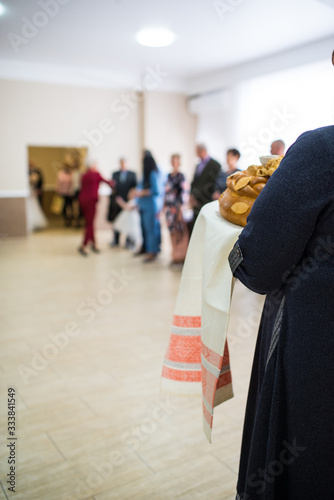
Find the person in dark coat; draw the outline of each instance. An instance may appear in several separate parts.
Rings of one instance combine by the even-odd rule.
[[[303,133],[291,147],[257,199],[248,218],[247,223],[229,257],[230,265],[234,276],[256,293],[267,294],[257,344],[247,404],[237,488],[237,500],[309,500],[333,498],[334,434],[334,398],[333,394],[334,360],[334,125]]]
[[[112,190],[112,194],[110,196],[110,200],[108,216],[108,221],[113,222],[122,209],[120,205],[117,203],[116,199],[119,195],[125,202],[128,201],[128,194],[131,189],[135,188],[137,184],[137,180],[136,173],[127,169],[127,163],[125,159],[121,157],[120,162],[120,170],[113,173],[112,178],[115,184],[115,188]],[[111,246],[119,246],[119,232],[114,230],[114,237]]]
[[[203,144],[198,144],[196,148],[196,153],[200,160],[200,162],[196,168],[190,191],[190,205],[192,206],[194,213],[194,217],[192,225],[193,226],[201,209],[206,203],[211,202],[214,191],[216,179],[221,169],[221,165],[215,160],[208,155],[207,147]],[[189,227],[190,231],[193,228]]]

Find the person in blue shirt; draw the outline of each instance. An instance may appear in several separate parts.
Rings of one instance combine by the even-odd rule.
[[[159,173],[157,165],[150,151],[145,150],[143,158],[143,176],[142,189],[138,189],[132,193],[132,196],[139,198],[139,203],[145,250],[146,256],[144,262],[151,262],[155,260],[160,250],[160,227],[159,216],[160,208],[159,201],[160,197],[159,186]]]

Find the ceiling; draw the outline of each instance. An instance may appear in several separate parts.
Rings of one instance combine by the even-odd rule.
[[[334,34],[334,0],[167,0],[75,0],[0,0],[7,10],[0,18],[0,58],[3,71],[0,76],[20,71],[29,78],[55,68],[83,75],[99,75],[101,80],[105,79],[116,84],[122,81],[134,82],[150,67],[159,68],[167,74],[170,82],[186,82],[200,75],[267,56],[325,38]],[[161,48],[142,47],[136,41],[136,33],[143,28],[166,27],[175,33],[176,39],[172,46]],[[46,25],[33,28],[34,33],[23,31],[27,20]],[[53,6],[52,14],[37,15],[42,11],[42,4]]]

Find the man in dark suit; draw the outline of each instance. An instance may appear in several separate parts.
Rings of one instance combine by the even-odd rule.
[[[119,196],[126,202],[128,198],[128,194],[130,190],[136,187],[137,183],[136,173],[127,169],[127,164],[125,158],[120,158],[120,170],[113,173],[112,176],[113,181],[115,181],[115,187],[112,192],[110,196],[110,204],[109,206],[108,221],[113,222],[122,209],[116,201],[116,197]],[[119,236],[120,236],[118,231],[114,231],[114,238],[110,246],[118,246],[119,242]]]
[[[197,157],[199,157],[200,161],[196,168],[195,174],[191,184],[190,197],[190,203],[194,212],[193,226],[201,209],[206,203],[211,202],[217,176],[221,170],[221,165],[215,160],[208,155],[207,147],[203,144],[198,144],[196,148]]]

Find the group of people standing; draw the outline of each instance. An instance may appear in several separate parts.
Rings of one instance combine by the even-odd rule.
[[[172,237],[173,252],[172,257],[172,264],[184,262],[187,244],[183,252],[179,252],[179,240],[184,238],[183,234],[186,229],[186,225],[183,220],[182,211],[185,179],[183,174],[179,172],[180,164],[180,155],[176,154],[171,157],[172,171],[165,182],[162,174],[150,151],[144,150],[143,157],[142,181],[138,183],[135,173],[127,170],[125,159],[120,160],[120,171],[113,173],[114,188],[110,198],[108,220],[114,223],[114,238],[110,246],[119,246],[120,231],[126,234],[126,246],[137,250],[137,255],[145,254],[144,262],[153,262],[160,251],[161,242],[160,213],[165,211],[168,227]]]
[[[161,238],[159,215],[161,208],[161,173],[151,153],[146,149],[143,154],[142,169],[142,181],[138,184],[135,172],[128,171],[125,160],[123,158],[120,163],[120,171],[113,173],[113,180],[115,185],[110,198],[110,202],[108,220],[114,223],[114,238],[111,246],[118,246],[120,232],[126,233],[126,246],[136,248],[138,254],[145,253],[145,262],[153,261],[156,257],[160,250]],[[126,220],[121,212],[122,210],[127,214]]]
[[[125,235],[125,246],[135,251],[137,255],[144,255],[144,262],[153,262],[160,252],[161,242],[160,213],[164,214],[171,239],[171,265],[180,265],[184,262],[191,233],[200,210],[207,203],[217,199],[226,188],[226,178],[238,170],[237,163],[240,157],[239,151],[233,148],[227,151],[226,162],[227,168],[223,171],[220,164],[210,156],[205,144],[198,144],[195,151],[199,160],[189,189],[184,174],[180,171],[181,159],[180,154],[172,154],[171,159],[171,171],[167,177],[163,175],[150,151],[143,151],[141,180],[139,183],[136,173],[128,169],[125,158],[120,158],[120,169],[112,174],[111,181],[102,177],[94,161],[90,163],[85,173],[80,174],[78,159],[67,156],[57,174],[56,187],[57,196],[62,198],[62,213],[65,225],[80,227],[80,216],[85,219],[85,231],[82,243],[78,249],[81,255],[88,256],[87,247],[90,246],[93,252],[98,253],[94,231],[94,223],[99,186],[102,181],[112,188],[107,218],[113,225],[113,234],[112,247],[119,246],[121,233]],[[31,219],[37,220],[37,201],[41,203],[42,185],[43,181],[41,172],[31,163],[29,167],[30,182],[34,196],[31,212],[35,214]],[[285,145],[279,139],[272,144],[271,153],[276,155]],[[45,227],[46,220],[43,213],[39,218],[39,227]]]
[[[80,177],[79,164],[78,159],[74,153],[67,153],[62,164],[59,164],[55,184],[55,194],[51,201],[50,212],[56,215],[62,215],[64,220],[65,226],[70,226],[74,224],[76,227],[80,227],[80,222],[81,212],[78,197],[80,189]],[[44,177],[41,169],[36,166],[34,160],[30,159],[28,172],[29,178],[29,189],[30,191],[28,201],[28,231],[43,229],[49,225],[44,213],[43,200]]]
[[[86,224],[84,238],[79,250],[82,255],[87,256],[87,247],[90,243],[93,252],[98,252],[95,242],[94,228],[93,224],[95,215],[96,203],[98,199],[98,189],[100,182],[106,182],[112,190],[107,218],[113,225],[113,239],[111,243],[112,248],[119,246],[121,233],[125,235],[125,246],[136,251],[136,255],[144,255],[144,262],[153,262],[160,252],[161,240],[160,213],[165,212],[172,243],[172,264],[180,264],[184,261],[189,239],[187,225],[183,217],[184,197],[186,192],[184,175],[179,171],[181,162],[180,155],[174,154],[171,159],[172,171],[165,179],[150,151],[144,150],[142,161],[142,180],[138,183],[136,173],[128,169],[125,158],[120,159],[120,169],[113,173],[110,181],[102,177],[97,170],[96,165],[90,165],[82,177],[79,199],[81,208]]]
[[[91,242],[93,252],[98,252],[95,242],[93,226],[99,183],[104,181],[112,188],[107,219],[113,223],[113,239],[110,246],[117,247],[120,243],[120,234],[125,235],[125,247],[135,250],[136,255],[144,255],[144,262],[153,262],[160,252],[161,240],[160,213],[164,213],[171,238],[171,265],[179,265],[184,262],[190,236],[200,210],[205,204],[217,199],[226,188],[227,177],[237,171],[240,152],[234,148],[228,149],[226,155],[226,168],[222,170],[220,163],[211,157],[205,144],[197,144],[196,153],[199,160],[189,189],[184,174],[180,171],[181,159],[179,153],[171,156],[171,171],[165,179],[150,151],[143,151],[141,181],[138,182],[136,173],[128,169],[125,158],[120,158],[120,169],[113,173],[110,181],[105,179],[97,172],[96,165],[91,165],[83,176],[79,199],[82,212],[87,224],[83,243],[79,249],[81,255],[87,255],[86,247]],[[271,144],[271,154],[283,154],[285,146],[283,141],[277,140]],[[191,209],[186,210],[187,204]],[[189,210],[192,215],[189,219]]]
[[[184,262],[191,233],[201,208],[207,203],[217,199],[226,188],[226,178],[239,169],[237,163],[241,155],[237,149],[228,149],[226,159],[227,169],[222,170],[220,163],[210,156],[205,144],[198,144],[195,151],[199,160],[189,189],[184,174],[180,171],[181,159],[180,154],[172,154],[171,159],[171,171],[167,177],[163,175],[150,151],[144,150],[142,160],[142,174],[139,183],[136,173],[128,169],[126,159],[121,157],[119,170],[113,173],[111,180],[103,178],[98,171],[95,163],[91,161],[86,171],[81,176],[78,165],[70,165],[65,161],[57,175],[56,192],[62,199],[62,214],[64,218],[65,226],[80,225],[80,217],[83,216],[85,223],[85,230],[83,240],[78,250],[83,257],[88,255],[87,249],[90,245],[92,252],[99,253],[95,240],[94,225],[99,186],[102,181],[112,188],[107,218],[113,225],[113,234],[112,247],[119,247],[121,234],[125,234],[125,246],[135,251],[136,255],[144,255],[144,262],[153,262],[160,252],[161,238],[160,215],[164,214],[171,239],[171,265],[180,265]],[[35,180],[35,193],[39,198],[41,190],[39,172],[30,165],[30,177]],[[275,141],[272,145],[272,152],[283,145],[282,141]]]
[[[112,188],[107,219],[113,223],[113,239],[111,243],[112,248],[120,245],[120,233],[125,234],[125,247],[136,250],[136,255],[144,255],[144,262],[153,262],[160,252],[161,240],[160,213],[164,214],[171,238],[171,265],[181,265],[184,261],[192,229],[201,208],[207,203],[217,198],[226,187],[226,177],[237,170],[237,162],[240,156],[239,150],[233,149],[227,150],[227,171],[222,171],[221,166],[217,161],[210,157],[205,144],[198,144],[195,150],[200,161],[196,168],[193,180],[189,190],[184,174],[180,171],[181,163],[181,158],[179,154],[172,154],[171,159],[171,171],[165,179],[150,151],[144,150],[142,161],[142,180],[138,182],[136,173],[128,169],[125,158],[120,159],[120,169],[112,174],[111,182],[105,179],[97,172],[96,166],[91,166],[83,176],[80,197],[81,208],[86,221],[86,227],[84,239],[79,251],[83,255],[87,255],[86,246],[91,242],[93,251],[97,252],[93,228],[93,223],[99,183],[104,181]],[[188,202],[193,217],[189,218],[186,208]],[[89,209],[87,205],[87,199],[91,199]]]

